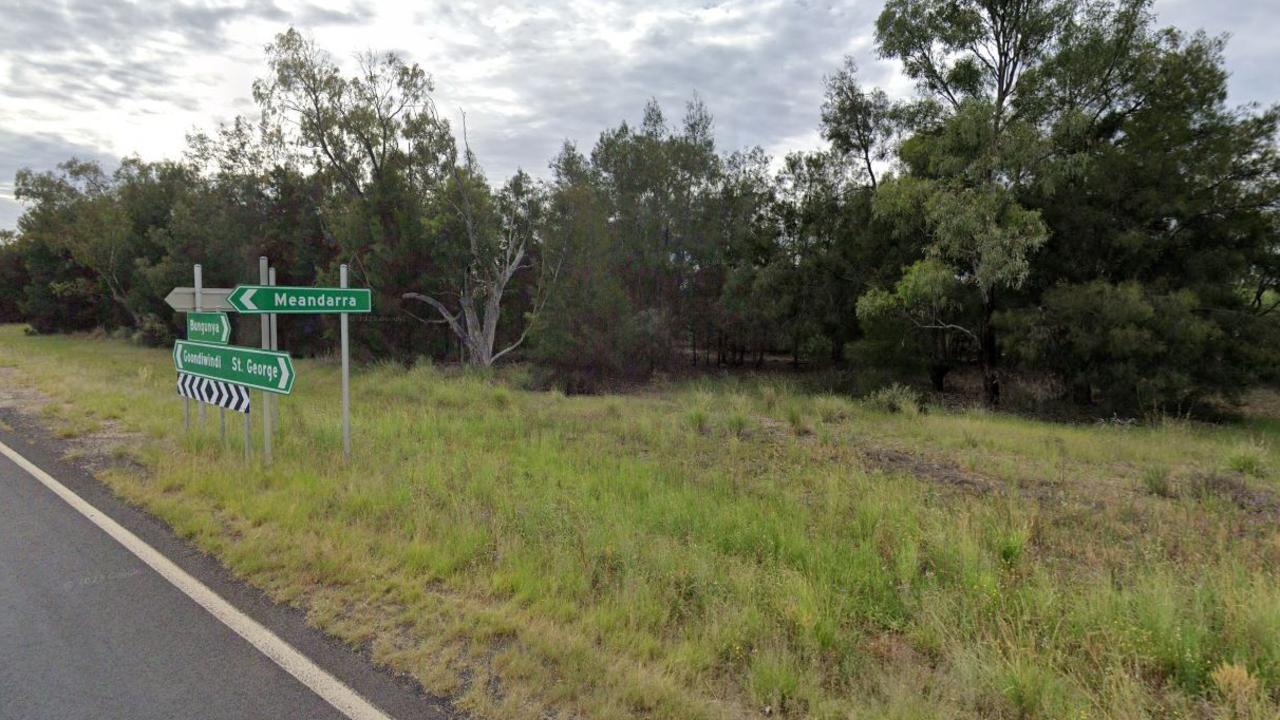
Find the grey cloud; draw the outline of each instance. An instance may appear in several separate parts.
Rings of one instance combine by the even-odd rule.
[[[1264,106],[1280,102],[1280,81],[1275,70],[1277,57],[1274,33],[1280,22],[1280,3],[1257,0],[1236,0],[1232,2],[1203,2],[1199,0],[1158,0],[1155,7],[1160,25],[1173,25],[1188,31],[1202,29],[1211,35],[1225,35],[1229,37],[1225,53],[1228,70],[1230,102],[1241,104],[1255,102]]]
[[[448,65],[427,68],[437,76],[447,110],[459,105],[467,110],[473,146],[495,177],[522,167],[535,174],[545,174],[546,164],[567,138],[588,152],[600,132],[627,118],[635,122],[649,97],[660,101],[670,120],[678,120],[688,99],[697,93],[715,116],[718,143],[725,151],[758,144],[777,155],[795,148],[788,145],[817,130],[823,76],[836,71],[845,53],[851,50],[865,83],[903,87],[895,65],[877,58],[871,38],[881,3],[834,0],[830,2],[734,3],[706,4],[702,9],[727,9],[732,17],[712,22],[695,12],[682,12],[648,29],[625,54],[614,49],[602,38],[583,37],[576,29],[584,20],[563,7],[557,16],[528,18],[507,31],[497,31],[488,12],[450,3],[418,18],[425,23],[445,21],[458,37],[432,38],[445,46],[443,57],[460,63],[482,56],[506,59],[508,67],[471,88],[454,81]],[[1280,87],[1273,70],[1275,50],[1267,29],[1280,23],[1280,4],[1240,0],[1207,6],[1194,0],[1167,0],[1157,4],[1158,23],[1233,35],[1227,51],[1232,102],[1258,101],[1265,104],[1280,101]],[[659,1],[640,4],[611,3],[611,29],[623,32],[635,28],[641,10],[683,10],[689,3]],[[485,115],[497,88],[516,97],[522,111],[519,116]],[[719,44],[709,42],[715,35],[746,36],[750,41]],[[517,5],[517,10],[537,9],[540,4]]]
[[[375,14],[372,6],[366,3],[357,3],[349,11],[342,11],[311,5],[305,6],[302,10],[287,18],[288,22],[296,25],[301,28],[309,28],[324,25],[354,25],[367,22],[373,18]]]
[[[467,14],[456,7],[449,10],[449,21],[477,40],[451,41],[446,56],[466,60],[479,51],[508,59],[510,69],[486,80],[486,87],[499,87],[514,94],[529,112],[527,117],[485,118],[486,92],[452,84],[448,67],[430,68],[442,82],[441,93],[467,109],[473,144],[493,174],[507,174],[519,166],[539,175],[567,137],[587,152],[600,132],[626,119],[637,120],[647,99],[657,98],[671,122],[682,117],[684,104],[697,93],[716,117],[717,140],[726,151],[756,144],[781,153],[780,142],[816,128],[824,75],[836,70],[852,36],[868,31],[879,9],[864,3],[789,2],[778,4],[731,4],[728,9],[741,11],[735,18],[711,23],[695,13],[680,13],[647,29],[624,55],[601,39],[573,35],[574,17],[528,19],[505,33],[494,30],[480,12]],[[751,41],[721,44],[708,42],[715,35],[746,36]],[[635,28],[634,12],[619,14],[618,29]],[[868,51],[858,60],[869,69],[878,63]],[[688,8],[688,4],[672,3],[657,10]]]
[[[752,0],[694,3],[683,0],[606,0],[586,6],[540,0],[513,0],[504,6],[527,17],[506,28],[505,13],[492,6],[436,0],[417,13],[414,24],[423,29],[404,54],[419,59],[436,78],[441,111],[456,123],[459,108],[466,110],[471,142],[495,180],[521,167],[539,176],[567,138],[588,152],[601,132],[625,120],[638,121],[645,101],[656,97],[672,122],[680,120],[685,102],[697,93],[715,116],[718,142],[724,151],[758,144],[779,155],[816,131],[824,76],[835,71],[851,49],[866,83],[903,87],[894,65],[877,59],[871,38],[880,0]],[[0,95],[36,99],[64,113],[87,113],[132,99],[145,99],[150,113],[207,107],[202,88],[176,78],[167,68],[191,54],[210,63],[255,61],[230,57],[235,42],[227,33],[230,21],[247,18],[273,27],[367,26],[376,23],[375,7],[363,0],[340,11],[312,3],[287,10],[275,0],[245,0],[224,4],[74,0],[65,4],[0,0],[0,51],[10,63],[10,78]],[[1280,23],[1280,4],[1258,0],[1156,0],[1159,23],[1234,35],[1227,49],[1232,102],[1280,100],[1280,90],[1272,66],[1276,57],[1270,29]],[[208,116],[252,110],[247,89],[227,106],[208,109]],[[614,32],[631,38],[629,47],[619,49],[608,42]],[[486,68],[478,79],[463,80],[463,68]],[[336,58],[366,48],[331,47]],[[656,13],[662,20],[645,28],[642,17]]]
[[[13,199],[15,173],[23,167],[39,172],[54,170],[58,163],[74,158],[97,161],[109,172],[119,163],[117,158],[90,146],[47,133],[20,134],[0,128],[0,229],[14,229],[22,210],[22,205]]]
[[[62,5],[40,2],[23,3],[4,10],[5,23],[0,23],[0,46],[12,65],[5,95],[45,100],[65,110],[80,111],[114,107],[137,97],[187,110],[199,107],[201,89],[180,82],[170,69],[192,55],[214,57],[230,52],[235,40],[226,31],[231,21],[255,20],[282,27],[292,22],[307,27],[370,22],[373,10],[364,2],[345,12],[305,3],[297,12],[287,12],[272,0],[246,0],[233,4],[161,2],[154,0],[135,3],[76,0]]]

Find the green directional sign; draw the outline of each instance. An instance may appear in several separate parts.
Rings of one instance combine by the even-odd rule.
[[[188,312],[186,316],[187,324],[187,340],[223,345],[229,342],[231,334],[231,326],[227,314],[220,312]]]
[[[371,290],[365,289],[252,285],[241,285],[236,287],[228,297],[228,303],[238,311],[247,314],[265,314],[270,313],[295,314],[371,313]]]
[[[251,388],[279,394],[290,394],[296,375],[288,353],[233,346],[218,345],[180,340],[175,343],[173,356],[176,368],[180,372],[210,379],[230,382]]]

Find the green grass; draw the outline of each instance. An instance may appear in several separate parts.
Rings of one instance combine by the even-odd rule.
[[[721,718],[752,716],[843,718],[1274,716],[1280,711],[1280,528],[1276,511],[1279,422],[1262,417],[1223,427],[1181,422],[1148,427],[1065,426],[979,411],[914,413],[913,401],[864,404],[833,396],[810,397],[768,377],[698,381],[630,396],[576,397],[520,390],[491,375],[389,365],[358,368],[353,377],[354,463],[342,464],[336,366],[301,360],[295,395],[283,399],[275,465],[268,469],[241,461],[239,416],[233,416],[230,448],[219,443],[215,411],[203,430],[184,435],[169,352],[80,337],[30,337],[0,326],[0,364],[53,399],[48,411],[68,434],[87,433],[108,420],[141,435],[128,455],[147,470],[111,470],[103,479],[274,597],[305,608],[311,621],[484,717]]]

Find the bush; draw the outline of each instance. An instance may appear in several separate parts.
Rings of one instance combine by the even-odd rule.
[[[866,402],[874,409],[888,413],[899,413],[911,416],[919,414],[922,410],[922,406],[919,393],[907,386],[897,383],[893,384],[876,391],[866,398]]]
[[[827,395],[818,397],[815,402],[815,408],[822,422],[829,424],[836,423],[846,420],[849,416],[849,407],[847,401],[835,396]]]
[[[704,435],[708,432],[709,426],[708,416],[705,410],[701,408],[695,408],[688,413],[688,421],[690,426],[697,434]]]
[[[745,437],[747,433],[748,421],[744,414],[737,412],[733,412],[726,420],[726,426],[728,430],[733,436],[741,439]]]
[[[1265,447],[1257,443],[1244,443],[1235,447],[1227,456],[1225,461],[1227,468],[1246,475],[1261,478],[1266,476],[1266,464],[1264,459],[1267,451]]]
[[[168,323],[154,314],[147,314],[141,318],[141,325],[133,335],[134,341],[144,346],[153,347],[165,346],[173,342],[174,335]]]
[[[788,406],[787,413],[788,422],[795,434],[801,436],[812,434],[813,430],[808,422],[802,407],[798,403],[794,403]]]
[[[1151,494],[1161,497],[1168,498],[1176,497],[1176,493],[1170,481],[1170,474],[1168,468],[1161,466],[1154,466],[1145,468],[1141,477],[1143,485]]]
[[[1185,415],[1215,398],[1231,399],[1257,379],[1258,370],[1268,364],[1265,355],[1250,346],[1266,346],[1264,328],[1246,312],[1204,313],[1202,299],[1189,290],[1160,294],[1137,282],[1117,284],[1096,281],[1087,283],[1058,285],[1045,291],[1041,308],[1003,314],[999,322],[1007,332],[1006,346],[1013,358],[1026,368],[1048,371],[1058,376],[1080,404],[1097,403],[1104,412],[1133,416]],[[1256,339],[1251,344],[1236,341],[1242,336]]]

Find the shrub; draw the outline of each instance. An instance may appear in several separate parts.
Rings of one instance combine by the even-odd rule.
[[[729,432],[735,437],[742,438],[746,437],[748,422],[746,416],[740,413],[736,412],[727,417],[726,426]]]
[[[1228,468],[1237,472],[1254,477],[1266,477],[1266,464],[1264,459],[1266,454],[1266,447],[1256,442],[1237,445],[1227,456],[1225,461]]]
[[[512,403],[513,397],[510,391],[504,387],[499,387],[494,389],[491,398],[493,404],[496,408],[503,409],[507,408]]]
[[[816,400],[815,407],[819,416],[823,422],[828,424],[843,421],[849,417],[849,408],[847,403],[841,398],[829,395],[820,397]]]
[[[793,404],[788,407],[787,414],[788,422],[796,435],[807,435],[812,434],[813,430],[808,423],[802,408],[797,404]]]
[[[1240,664],[1224,662],[1213,671],[1210,676],[1215,688],[1234,717],[1247,717],[1258,693],[1259,685],[1258,679],[1252,676],[1246,667]]]
[[[709,427],[708,417],[705,410],[701,408],[695,408],[688,413],[688,421],[691,428],[699,434],[706,434]]]
[[[767,385],[761,388],[761,397],[766,410],[772,412],[777,405],[779,394],[776,388],[770,385]]]
[[[867,403],[873,408],[880,411],[890,413],[900,413],[911,416],[919,414],[922,409],[919,395],[916,391],[909,387],[895,382],[891,385],[876,391],[867,397]]]
[[[1168,468],[1161,466],[1152,466],[1144,469],[1141,478],[1144,487],[1152,494],[1160,497],[1171,498],[1177,496],[1170,481]]]

